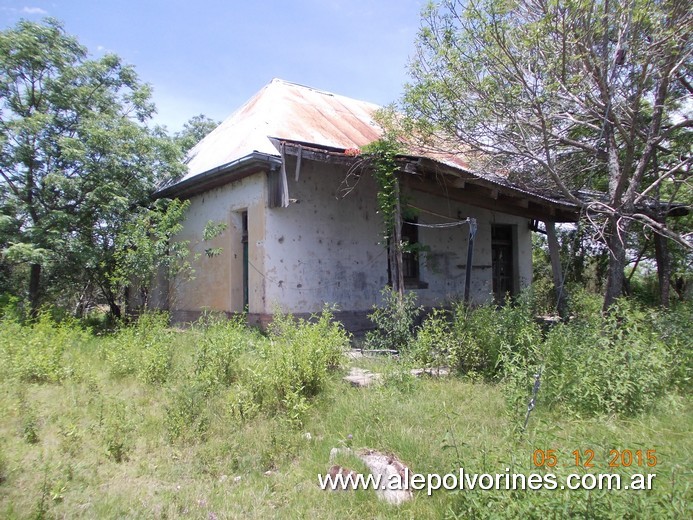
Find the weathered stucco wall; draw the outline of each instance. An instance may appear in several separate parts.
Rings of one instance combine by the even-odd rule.
[[[287,208],[267,209],[265,292],[269,311],[277,304],[286,312],[302,313],[319,311],[325,303],[336,303],[342,311],[369,311],[380,299],[380,291],[387,282],[387,251],[381,244],[383,223],[376,211],[376,186],[370,175],[363,175],[355,190],[345,198],[338,198],[340,186],[346,172],[342,167],[303,160],[299,181],[294,179],[295,161],[289,160],[287,167],[290,198],[296,200]],[[531,233],[526,219],[477,208],[408,188],[403,197],[418,214],[420,223],[437,224],[472,217],[477,219],[479,228],[475,242],[470,295],[474,303],[482,303],[493,299],[491,232],[492,224],[512,225],[514,240],[515,291],[531,283]],[[420,279],[425,287],[415,289],[420,304],[428,307],[463,298],[469,226],[463,225],[446,229],[419,227],[419,242],[430,249],[420,259]]]
[[[479,304],[489,301],[493,298],[491,232],[492,224],[505,224],[513,226],[516,291],[530,284],[532,277],[531,236],[527,219],[474,207],[452,200],[441,198],[409,188],[404,195],[411,208],[418,213],[419,224],[445,224],[470,217],[477,219],[478,228],[474,243],[470,295],[472,303]],[[467,224],[445,229],[419,227],[419,242],[430,249],[420,257],[420,279],[429,287],[416,290],[420,303],[426,306],[432,306],[444,301],[459,300],[463,299],[466,270],[469,228]]]
[[[370,175],[363,175],[355,189],[346,197],[340,197],[340,187],[346,173],[345,167],[303,160],[298,182],[294,179],[295,161],[290,158],[287,165],[290,205],[286,208],[268,208],[267,175],[260,173],[193,197],[181,239],[189,241],[200,257],[195,263],[195,280],[170,283],[171,304],[174,320],[193,320],[205,309],[227,312],[244,311],[243,276],[243,213],[247,212],[248,258],[248,312],[260,320],[278,307],[287,313],[318,313],[325,304],[336,304],[339,310],[364,316],[380,299],[380,291],[388,281],[387,252],[381,241],[384,224],[376,209],[376,186]],[[474,304],[492,300],[492,262],[491,229],[493,224],[511,224],[514,238],[515,291],[531,283],[531,235],[527,219],[472,207],[465,204],[412,189],[413,183],[404,190],[404,199],[417,213],[420,224],[438,224],[475,217],[479,225],[474,250],[471,293]],[[469,226],[462,225],[446,229],[419,227],[419,243],[427,247],[420,260],[420,278],[422,287],[415,289],[420,304],[426,306],[440,305],[463,298]],[[203,228],[209,220],[227,223],[228,229],[209,244],[202,241]],[[210,247],[222,248],[220,255],[209,259],[203,252]]]
[[[169,284],[171,297],[169,306],[175,319],[184,321],[196,318],[200,311],[240,312],[244,309],[243,286],[243,246],[242,242],[243,224],[242,213],[248,212],[249,262],[256,268],[250,268],[248,274],[250,291],[248,296],[250,312],[264,312],[264,286],[262,278],[258,273],[264,269],[264,254],[263,247],[265,224],[266,178],[263,172],[230,184],[217,188],[191,198],[185,221],[185,228],[177,239],[190,241],[191,250],[200,256],[193,264],[195,272],[193,280],[171,280]],[[209,220],[226,223],[227,229],[213,240],[206,242],[202,240],[204,227]],[[221,248],[221,254],[210,258],[205,253],[206,248]]]
[[[383,222],[376,212],[376,186],[371,177],[364,176],[354,191],[344,198],[339,197],[339,187],[347,171],[342,167],[303,160],[299,180],[295,180],[295,161],[289,160],[287,166],[290,198],[296,200],[286,208],[267,209],[267,231],[265,244],[266,260],[266,296],[270,313],[273,305],[278,305],[286,312],[316,312],[321,310],[325,303],[336,303],[341,311],[368,310],[375,303],[382,288],[387,282],[387,251],[380,243]]]

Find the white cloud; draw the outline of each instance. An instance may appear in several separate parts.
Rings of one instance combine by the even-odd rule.
[[[21,11],[22,13],[34,15],[47,15],[48,13],[47,11],[41,8],[37,7],[24,7]]]

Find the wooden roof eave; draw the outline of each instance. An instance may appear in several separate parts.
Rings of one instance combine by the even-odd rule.
[[[428,158],[420,158],[417,165],[419,183],[413,175],[407,185],[412,189],[450,198],[457,201],[490,210],[536,220],[556,222],[578,222],[580,213],[579,206],[547,197],[477,175],[472,172],[453,167]]]
[[[579,219],[580,207],[571,203],[560,201],[485,178],[463,169],[445,164],[430,158],[410,155],[400,155],[397,159],[403,172],[407,175],[405,179],[409,188],[490,210],[536,220],[558,222],[575,222]],[[301,156],[303,159],[352,166],[360,157],[345,155],[345,150],[318,145],[276,138],[270,138],[278,150],[284,145],[284,155]]]

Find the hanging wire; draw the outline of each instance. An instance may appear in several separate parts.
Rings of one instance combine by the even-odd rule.
[[[448,223],[432,224],[427,224],[416,222],[407,222],[407,225],[410,225],[420,227],[438,229],[442,229],[451,228],[466,224],[471,222],[471,219],[469,217],[465,219]]]

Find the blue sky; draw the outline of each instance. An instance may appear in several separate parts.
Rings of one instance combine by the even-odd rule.
[[[76,36],[94,57],[113,51],[135,67],[141,80],[152,85],[158,112],[155,121],[175,132],[191,117],[201,113],[218,120],[224,119],[270,80],[276,77],[383,105],[398,99],[407,78],[406,65],[413,51],[421,11],[427,0],[201,0],[197,1],[165,0],[26,0],[0,0],[0,30],[12,27],[22,18],[37,21],[49,16],[62,20],[69,34]]]

